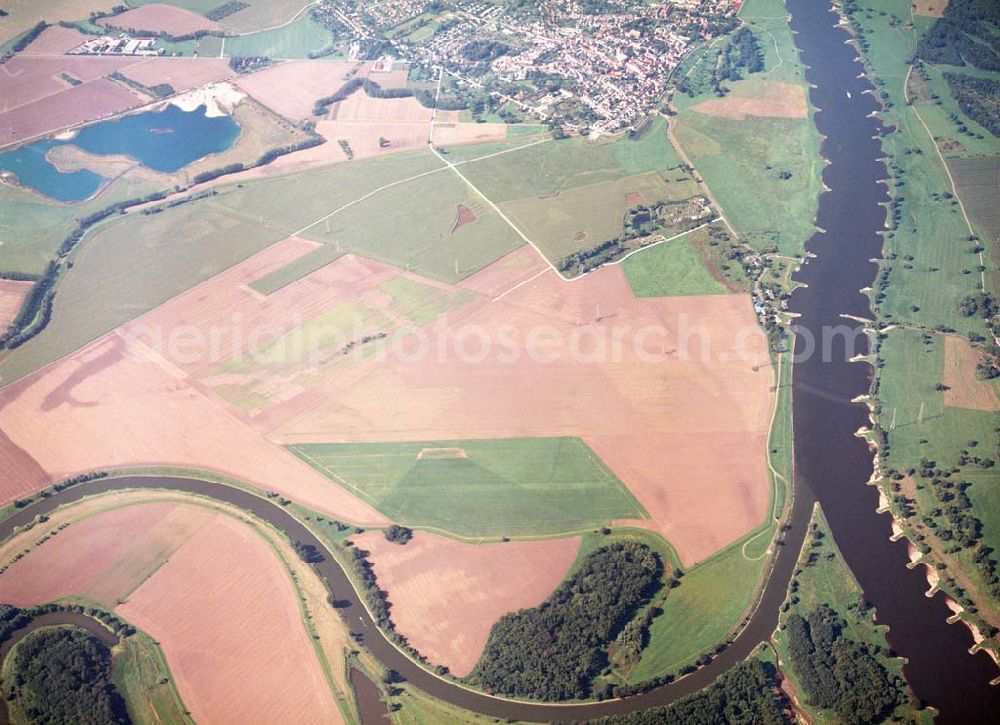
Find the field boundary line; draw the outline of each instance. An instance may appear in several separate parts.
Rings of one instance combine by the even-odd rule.
[[[552,270],[548,267],[546,268],[527,279],[520,282],[490,300],[490,302],[497,302],[509,294],[515,291],[521,287],[537,279]]]
[[[429,145],[430,150],[436,156],[458,175],[460,179],[464,182],[494,210],[515,232],[539,254],[544,261],[559,277],[563,281],[570,281],[552,263],[542,252],[535,242],[526,236],[494,202],[481,191],[452,163],[442,155],[433,145]]]

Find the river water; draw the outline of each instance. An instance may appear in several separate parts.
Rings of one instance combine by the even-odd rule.
[[[334,597],[345,602],[339,612],[378,660],[403,675],[410,684],[460,707],[497,717],[531,721],[580,720],[663,705],[706,686],[772,634],[815,499],[821,500],[838,545],[878,613],[879,622],[889,625],[892,646],[910,661],[905,671],[916,695],[940,709],[942,722],[988,722],[1000,709],[1000,689],[986,684],[998,671],[986,654],[970,656],[971,636],[965,627],[944,622],[950,614],[941,595],[925,598],[926,582],[922,570],[909,570],[905,543],[890,543],[890,518],[876,514],[877,491],[865,484],[872,472],[872,454],[854,432],[868,423],[867,408],[849,401],[868,391],[871,370],[867,365],[847,362],[842,342],[825,361],[819,354],[797,361],[793,370],[796,462],[795,495],[788,530],[758,608],[739,637],[707,666],[667,686],[633,698],[600,703],[549,705],[497,699],[436,678],[388,643],[359,601],[346,574],[330,555],[315,567]],[[798,324],[818,337],[822,328],[850,324],[841,314],[871,317],[867,299],[857,290],[872,283],[877,269],[868,259],[880,256],[884,210],[877,204],[888,197],[877,181],[885,175],[875,121],[867,115],[877,107],[853,51],[825,0],[787,0],[797,41],[808,71],[818,128],[826,137],[822,153],[830,162],[823,175],[830,191],[822,196],[817,224],[826,231],[813,236],[806,248],[817,255],[795,278],[810,286],[794,293],[790,308],[801,315]],[[252,511],[293,539],[325,551],[324,544],[284,509],[265,499],[224,484],[188,479],[133,476],[88,482],[42,499],[0,523],[0,539],[56,506],[88,495],[125,488],[173,489],[209,496]]]
[[[869,390],[871,366],[847,362],[842,338],[826,361],[818,353],[796,361],[793,374],[796,481],[800,495],[818,498],[824,508],[836,541],[869,600],[876,606],[878,622],[890,626],[889,641],[899,654],[910,659],[904,671],[916,696],[940,709],[939,722],[986,722],[1000,713],[1000,688],[987,685],[998,670],[987,654],[968,655],[973,640],[967,627],[945,623],[950,614],[942,595],[924,597],[928,588],[923,567],[909,570],[906,541],[891,542],[890,516],[874,514],[879,502],[876,489],[865,485],[872,472],[872,455],[865,442],[853,433],[869,423],[867,407],[849,401]],[[863,70],[846,30],[835,26],[838,17],[823,0],[787,0],[803,63],[807,65],[818,129],[826,137],[822,153],[830,163],[823,175],[829,191],[822,196],[816,224],[823,230],[808,241],[807,250],[817,255],[795,278],[809,286],[794,293],[789,307],[802,316],[797,322],[820,340],[822,329],[847,324],[859,327],[841,314],[871,318],[868,299],[858,291],[872,283],[878,270],[869,259],[881,256],[885,211],[878,203],[888,201],[887,189],[877,182],[888,174],[880,158],[879,122],[867,115],[879,108],[867,79],[859,77]],[[854,352],[868,352],[863,341]],[[805,340],[800,339],[797,352],[802,352]]]

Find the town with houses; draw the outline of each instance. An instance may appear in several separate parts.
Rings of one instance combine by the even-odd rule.
[[[613,133],[636,127],[663,99],[673,72],[696,47],[734,28],[741,0],[680,0],[652,3],[641,0],[538,0],[534,2],[463,0],[448,3],[423,0],[327,3],[319,10],[338,31],[352,37],[352,53],[362,56],[389,55],[444,75],[455,82],[489,90],[491,94],[571,130],[584,128],[593,133]],[[575,109],[571,114],[559,113],[555,107]]]

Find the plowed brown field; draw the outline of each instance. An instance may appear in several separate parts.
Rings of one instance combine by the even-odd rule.
[[[478,660],[492,626],[501,615],[522,608],[538,606],[555,590],[571,566],[579,549],[580,539],[575,537],[545,541],[469,544],[423,532],[416,532],[409,542],[402,546],[387,541],[381,532],[371,531],[353,539],[360,548],[369,551],[380,587],[388,592],[395,626],[415,648],[435,664],[444,664],[457,676],[466,676]]]

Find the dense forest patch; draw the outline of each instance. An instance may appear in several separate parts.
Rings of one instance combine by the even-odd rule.
[[[5,687],[8,700],[13,700],[28,721],[57,725],[113,724],[130,722],[123,700],[112,682],[112,660],[110,651],[94,637],[81,630],[72,628],[39,630],[27,636],[13,653],[12,681]]]
[[[879,722],[889,715],[903,700],[900,683],[895,681],[886,669],[876,658],[869,645],[848,639],[843,633],[846,624],[832,608],[824,604],[804,617],[798,614],[789,615],[787,622],[791,660],[810,704],[835,711],[841,722],[849,724]]]
[[[661,579],[663,563],[649,547],[635,542],[619,542],[597,550],[584,559],[579,569],[564,582],[548,600],[538,607],[507,614],[494,625],[482,657],[471,674],[471,679],[489,692],[548,700],[585,699],[591,692],[591,681],[607,660],[606,648],[641,606],[655,591]]]

